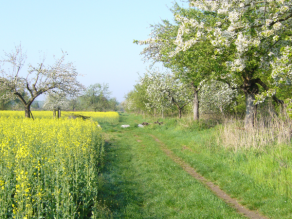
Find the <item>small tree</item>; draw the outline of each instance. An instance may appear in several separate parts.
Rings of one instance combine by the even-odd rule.
[[[86,108],[96,111],[103,111],[109,108],[109,101],[108,101],[110,96],[109,85],[107,84],[102,85],[102,84],[97,83],[92,85],[91,85],[86,89],[85,93],[82,97],[83,100],[85,104]]]
[[[80,103],[79,99],[81,99],[77,96],[69,98],[69,104],[68,108],[73,111],[74,111],[79,107]]]
[[[150,72],[150,76],[148,77],[151,82],[148,87],[147,90],[148,95],[148,99],[152,106],[156,106],[162,108],[171,105],[175,106],[178,110],[179,118],[181,118],[184,107],[189,104],[192,100],[192,91],[189,86],[183,83],[175,77],[169,74],[160,73],[156,71],[152,71],[154,72]]]
[[[146,94],[145,96],[148,101],[144,103],[146,107],[149,110],[154,110],[154,117],[155,115],[156,110],[160,110],[162,118],[164,117],[164,111],[171,106],[171,101],[169,101],[167,97],[166,99],[165,93],[162,87],[161,87],[165,81],[165,75],[160,73],[156,70],[151,71],[149,69],[142,79],[140,79],[140,83],[144,83],[143,84],[146,88]]]
[[[21,44],[20,46],[15,47],[15,51],[11,53],[5,53],[5,57],[1,62],[0,92],[5,92],[2,98],[14,99],[16,98],[20,100],[24,106],[25,110],[25,117],[30,118],[31,116],[31,105],[38,96],[44,93],[61,93],[74,94],[79,92],[83,87],[77,80],[78,73],[76,71],[72,63],[65,63],[65,53],[60,58],[55,60],[55,64],[46,66],[45,67],[44,60],[35,66],[29,65],[27,72],[24,77],[21,71],[25,64],[26,56],[22,52]],[[27,94],[27,97],[23,94]]]
[[[230,88],[227,84],[222,82],[218,81],[211,80],[204,83],[202,83],[202,86],[200,94],[200,110],[204,112],[219,112],[223,114],[224,116],[226,109],[228,109],[232,104],[234,105],[237,94],[238,96],[238,91]]]
[[[125,97],[126,100],[123,103],[124,109],[128,112],[142,113],[145,114],[148,110],[146,106],[149,102],[147,98],[147,83],[140,81],[141,82],[135,85],[134,84],[134,89],[128,93]],[[143,78],[139,79],[142,80],[142,79]]]
[[[53,110],[53,114],[55,118],[56,110],[58,110],[58,116],[59,118],[60,116],[60,112],[59,112],[61,109],[65,109],[69,107],[69,105],[70,101],[67,99],[65,94],[54,94],[52,93],[48,95],[46,99],[43,107],[44,109]]]

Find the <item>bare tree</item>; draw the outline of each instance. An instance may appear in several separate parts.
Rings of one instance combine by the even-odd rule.
[[[65,52],[59,59],[55,59],[55,64],[46,66],[43,60],[35,66],[29,65],[25,75],[21,71],[24,66],[26,55],[22,51],[21,45],[15,47],[15,51],[9,53],[5,53],[5,58],[0,63],[0,92],[5,93],[0,98],[16,99],[15,98],[20,100],[24,106],[25,110],[25,117],[30,118],[31,116],[31,105],[38,96],[44,93],[64,93],[73,95],[84,89],[82,85],[77,80],[78,73],[71,62],[65,63]]]

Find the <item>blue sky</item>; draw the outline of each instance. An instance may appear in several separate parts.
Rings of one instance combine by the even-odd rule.
[[[147,39],[151,30],[148,26],[159,22],[163,19],[173,20],[173,16],[169,9],[173,4],[173,0],[114,0],[110,1],[106,0],[49,0],[8,0],[1,0],[0,15],[0,28],[1,34],[0,49],[0,57],[3,57],[3,51],[9,52],[13,50],[14,46],[21,44],[23,49],[27,52],[27,63],[37,63],[44,54],[47,58],[46,63],[49,65],[53,55],[61,57],[61,50],[68,51],[67,61],[73,62],[79,74],[85,75],[78,79],[86,86],[96,83],[108,83],[112,92],[112,96],[122,101],[125,95],[132,89],[138,78],[137,72],[143,74],[149,63],[144,63],[139,53],[142,51],[142,47],[132,43],[134,39],[140,40]]]

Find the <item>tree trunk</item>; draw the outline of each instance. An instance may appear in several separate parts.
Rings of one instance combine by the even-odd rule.
[[[224,118],[225,116],[224,111],[222,106],[219,106],[219,109],[221,113],[223,116]]]
[[[245,124],[245,128],[252,128],[254,126],[256,117],[256,113],[257,109],[256,105],[254,105],[255,95],[251,93],[247,92],[245,92],[246,100],[246,107]]]
[[[25,117],[27,118],[31,118],[31,115],[30,104],[26,104],[28,105],[25,105]]]
[[[56,118],[56,111],[57,110],[53,109],[53,118]]]
[[[198,91],[194,86],[194,93],[193,108],[193,118],[195,121],[199,120],[199,100],[198,95]]]
[[[59,108],[57,112],[58,120],[61,116],[61,109]]]
[[[182,115],[182,109],[180,108],[178,108],[179,112],[179,119],[181,119]]]

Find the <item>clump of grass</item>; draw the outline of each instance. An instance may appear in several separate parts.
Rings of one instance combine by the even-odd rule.
[[[272,116],[268,118],[262,118],[258,120],[253,128],[248,129],[244,128],[244,122],[236,119],[231,119],[225,120],[224,124],[220,128],[218,139],[221,144],[227,148],[233,148],[236,152],[240,147],[240,149],[245,148],[245,149],[252,148],[261,149],[266,146],[271,145],[275,145],[290,144],[292,136],[292,120],[288,118],[280,118]]]

